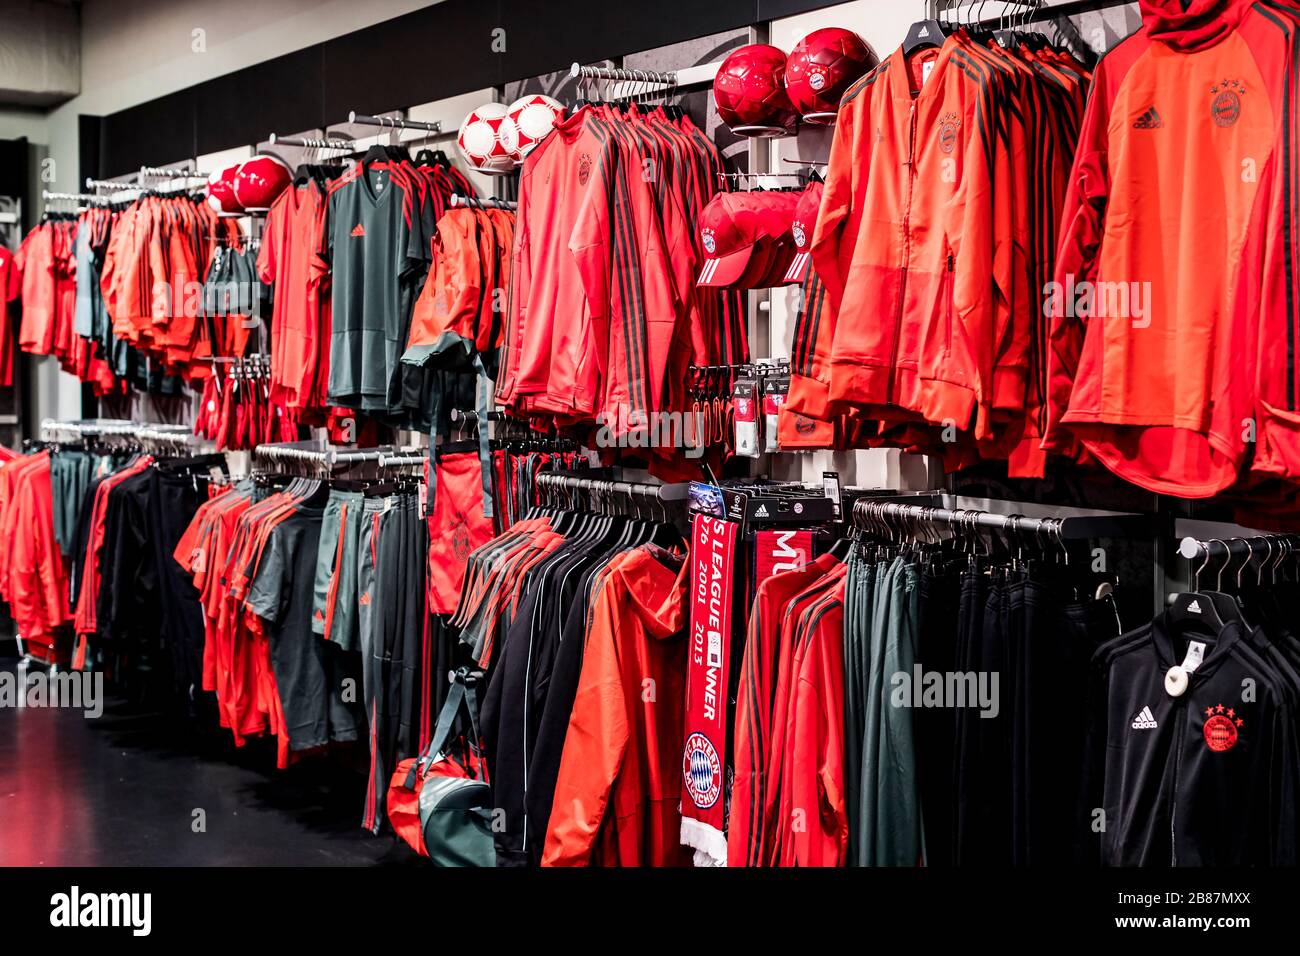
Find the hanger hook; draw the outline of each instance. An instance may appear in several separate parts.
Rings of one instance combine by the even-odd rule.
[[[1230,547],[1224,539],[1210,539],[1211,544],[1216,542],[1224,546],[1225,552],[1225,561],[1223,566],[1218,568],[1216,572],[1216,591],[1221,591],[1221,585],[1223,572],[1227,567],[1231,559],[1231,554]]]

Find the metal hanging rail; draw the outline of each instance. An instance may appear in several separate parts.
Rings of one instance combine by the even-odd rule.
[[[420,130],[435,133],[442,133],[442,122],[429,122],[405,119],[398,117],[374,116],[350,111],[347,121],[352,124],[375,126],[387,128]]]
[[[353,140],[345,139],[287,136],[281,136],[273,132],[268,139],[269,145],[280,145],[304,148],[352,151],[358,148],[357,143]]]
[[[85,181],[85,188],[98,191],[117,191],[138,190],[142,188],[138,181],[101,180],[88,177]]]
[[[45,202],[64,202],[68,201],[81,202],[87,202],[102,201],[106,197],[100,197],[95,195],[83,193],[67,193],[47,191],[42,190],[42,200]]]
[[[576,62],[570,67],[570,75],[575,78],[586,79],[598,79],[631,82],[650,83],[673,89],[678,89],[708,84],[712,84],[720,65],[721,61],[690,67],[675,71],[655,71],[613,67],[585,66]]]
[[[1257,583],[1262,580],[1266,572],[1275,574],[1287,559],[1300,553],[1300,534],[1288,533],[1255,533],[1245,537],[1212,538],[1204,540],[1189,536],[1181,539],[1178,553],[1189,562],[1188,579],[1190,590],[1199,591],[1201,586],[1200,578],[1212,560],[1222,559],[1224,563],[1214,570],[1216,577],[1215,590],[1221,590],[1224,575],[1238,558],[1243,559],[1235,574],[1236,584],[1240,588],[1243,575],[1255,562],[1257,556],[1263,559],[1255,569]]]
[[[429,456],[427,452],[422,454],[383,454],[376,460],[379,468],[395,468],[423,466],[429,462]]]
[[[513,211],[517,209],[517,201],[489,198],[466,197],[454,193],[451,198],[451,208],[495,208]]]
[[[183,167],[175,167],[171,168],[142,166],[139,172],[140,181],[148,178],[159,179],[173,179],[206,180],[210,174]]]
[[[44,419],[39,427],[42,440],[53,441],[55,437],[44,437],[65,434],[77,437],[93,437],[103,435],[121,435],[128,434],[138,425],[128,420],[104,419],[95,419],[68,421],[49,419]]]
[[[256,446],[253,450],[254,458],[273,462],[280,461],[289,461],[315,463],[330,469],[365,463],[375,463],[381,467],[383,462],[408,453],[415,449],[400,449],[389,446],[365,449],[351,449],[325,445],[319,442],[302,442],[269,443]]]
[[[479,420],[479,413],[475,410],[450,409],[449,418],[452,423],[465,422],[474,422]],[[487,420],[494,422],[505,421],[507,417],[503,411],[499,410],[494,410],[487,413]]]
[[[619,494],[663,501],[679,501],[688,498],[689,483],[667,484],[656,484],[624,481],[606,478],[593,478],[565,472],[541,471],[533,478],[540,487],[552,490],[585,491]]]
[[[1134,0],[1065,0],[1055,3],[1044,0],[1010,0],[1002,5],[999,13],[987,17],[983,17],[983,8],[989,0],[931,0],[931,16],[953,26],[973,26],[978,27],[1001,26],[1011,28],[1023,27],[1047,18],[1068,17],[1084,13],[1090,13],[1134,2]],[[969,20],[965,19],[963,12],[974,11],[975,17]]]
[[[922,505],[893,500],[864,497],[854,502],[852,515],[855,526],[862,527],[871,525],[896,531],[908,524],[933,525],[972,530],[987,529],[1061,540],[1080,540],[1100,538],[1141,538],[1155,535],[1155,522],[1152,516],[1142,514],[1100,511],[1013,502],[999,503],[1008,507],[1048,513],[1041,515]]]

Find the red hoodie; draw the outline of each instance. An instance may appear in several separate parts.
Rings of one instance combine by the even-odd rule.
[[[591,609],[581,674],[563,750],[542,862],[542,866],[685,866],[691,864],[691,849],[680,845],[681,750],[685,724],[687,562],[673,571],[647,547],[634,550],[613,561]]]

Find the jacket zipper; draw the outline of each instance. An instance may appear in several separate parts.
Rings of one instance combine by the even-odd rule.
[[[899,345],[910,262],[910,214],[914,191],[915,174],[916,105],[914,99],[909,108],[908,176],[907,197],[903,222],[903,259],[900,268],[900,283],[891,351],[891,357],[889,369],[889,400],[893,401],[896,384],[896,374]]]
[[[1183,740],[1183,728],[1185,723],[1186,705],[1180,702],[1175,720],[1174,734],[1175,760],[1170,799],[1170,810],[1171,866],[1177,866],[1176,835],[1176,817],[1179,777]]]
[[[950,355],[953,345],[953,307],[952,303],[953,289],[953,274],[955,270],[954,255],[949,251],[946,261],[947,272],[944,283],[942,308],[944,309],[945,327],[945,356]]]

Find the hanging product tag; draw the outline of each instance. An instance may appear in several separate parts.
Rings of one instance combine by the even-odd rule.
[[[681,844],[695,848],[695,865],[722,866],[728,857],[725,828],[729,665],[738,524],[698,513],[693,517],[690,557],[690,641],[688,649],[685,742],[682,764]]]
[[[759,411],[758,380],[753,377],[738,378],[732,392],[735,424],[735,445],[736,455],[754,458],[760,457],[758,409]]]
[[[837,519],[841,514],[841,491],[839,477],[837,472],[829,471],[823,473],[823,487],[825,496],[834,502],[834,513]]]
[[[764,451],[770,453],[779,452],[779,413],[788,396],[790,381],[788,375],[766,377],[763,384]]]
[[[1203,661],[1206,644],[1198,641],[1189,641],[1185,658],[1181,665],[1184,670],[1189,673],[1194,673]]]

